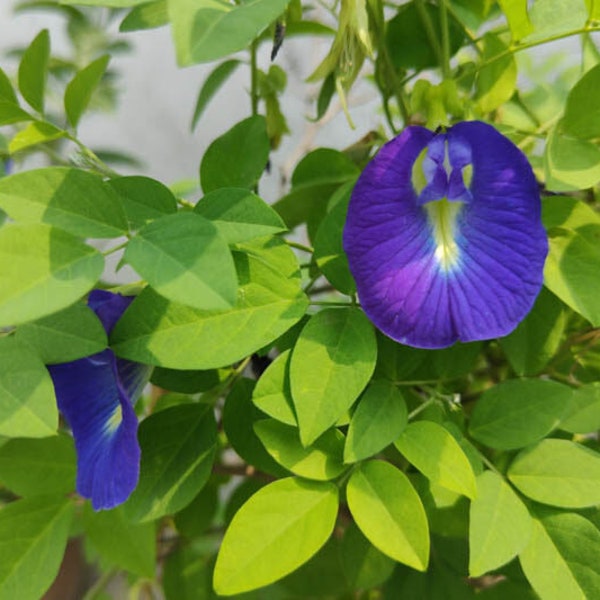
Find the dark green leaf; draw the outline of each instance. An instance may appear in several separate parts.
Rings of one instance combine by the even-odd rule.
[[[0,179],[0,207],[4,210],[15,220],[27,223],[45,223],[81,237],[102,238],[118,237],[127,231],[127,222],[119,197],[100,177],[79,169],[59,167],[50,167],[25,171]]]
[[[267,164],[270,148],[264,116],[255,115],[236,124],[227,132],[212,142],[203,156],[200,167],[200,179],[205,194],[217,189],[227,187],[237,187],[250,189],[258,182]]]
[[[595,431],[600,429],[600,382],[595,382],[590,384],[581,386],[573,391],[570,411],[560,424],[561,429],[574,433],[586,433]]]
[[[153,369],[151,377],[151,382],[158,387],[175,392],[190,394],[208,391],[220,383],[223,378],[218,370],[186,370],[170,369],[159,367]]]
[[[0,100],[0,126],[8,125],[25,121],[29,121],[33,119],[31,115],[14,103],[10,101]]]
[[[15,325],[34,320],[62,309],[72,304],[92,288],[102,273],[104,262],[102,255],[94,249],[67,233],[41,224],[4,226],[0,231],[0,262],[3,266],[0,276],[0,326]]]
[[[562,130],[568,135],[584,139],[600,137],[600,100],[595,92],[600,84],[600,64],[585,73],[572,89],[568,96],[563,120],[561,122]]]
[[[110,57],[108,54],[97,59],[76,74],[66,87],[64,99],[65,110],[68,120],[72,127],[76,128],[82,115],[87,108],[91,99],[93,93],[99,84],[106,70]]]
[[[124,258],[158,293],[172,301],[181,303],[200,310],[212,311],[232,308],[236,301],[237,287],[237,277],[232,256],[226,242],[212,223],[201,216],[188,212],[181,212],[162,217],[146,225],[128,243]]]
[[[18,101],[12,85],[9,79],[4,71],[0,67],[0,99],[14,104],[18,104]]]
[[[140,426],[138,435],[142,453],[140,480],[138,486],[124,506],[125,517],[133,521],[148,521],[176,512],[191,502],[205,484],[210,474],[216,449],[216,423],[211,409],[205,405],[197,404],[184,404],[161,411],[144,420]]]
[[[306,185],[317,185],[334,183],[339,184],[355,179],[361,172],[358,168],[347,155],[337,150],[329,148],[319,148],[310,152],[298,163],[293,172],[291,181],[292,187],[296,187]]]
[[[240,63],[240,60],[232,59],[219,64],[208,76],[205,80],[200,90],[195,107],[191,125],[192,132],[194,130],[206,107],[210,101],[235,70]]]
[[[36,36],[24,53],[21,59],[18,71],[18,82],[20,91],[23,97],[31,107],[41,113],[44,111],[44,100],[47,75],[48,62],[50,54],[50,39],[48,30],[44,29]]]
[[[19,326],[16,333],[16,338],[32,347],[45,364],[52,364],[68,362],[97,353],[105,349],[108,344],[106,333],[102,324],[94,312],[82,303],[77,303],[61,311],[33,322]]]
[[[0,435],[8,437],[42,437],[55,435],[58,425],[58,415],[53,385],[50,376],[40,359],[26,346],[9,337],[0,338]]]

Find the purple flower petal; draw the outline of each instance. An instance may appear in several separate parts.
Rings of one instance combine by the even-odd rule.
[[[125,501],[135,488],[139,477],[140,450],[137,438],[137,419],[131,402],[119,381],[115,356],[109,348],[97,354],[71,362],[47,367],[53,380],[59,409],[72,429],[77,453],[77,492],[92,500],[93,509],[109,509]]]
[[[402,343],[423,348],[442,348],[460,340],[464,342],[498,337],[510,333],[529,311],[542,285],[544,261],[547,253],[547,241],[540,217],[540,201],[536,180],[526,158],[514,144],[489,125],[477,121],[460,123],[437,135],[423,127],[409,127],[399,136],[384,146],[363,172],[356,185],[350,202],[344,234],[344,245],[362,306],[373,323],[388,336]]]
[[[88,306],[96,313],[103,325],[108,336],[117,322],[134,299],[134,296],[124,296],[103,290],[93,290],[88,297]]]

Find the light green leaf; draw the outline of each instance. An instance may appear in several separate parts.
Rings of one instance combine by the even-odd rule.
[[[195,107],[191,125],[192,132],[194,130],[206,107],[210,101],[235,70],[241,61],[234,59],[230,59],[218,65],[206,78],[200,90]]]
[[[47,496],[43,495],[13,502],[0,508],[0,599],[39,600],[50,586],[57,575],[66,546],[73,510],[73,504],[63,497]]]
[[[237,279],[234,262],[226,242],[212,223],[201,216],[188,212],[181,212],[162,217],[146,225],[127,244],[124,259],[160,294],[170,300],[201,310],[223,310],[233,307],[236,301]]]
[[[318,438],[308,447],[304,447],[300,442],[298,428],[269,419],[259,421],[254,424],[254,430],[267,451],[276,461],[294,474],[310,479],[327,481],[335,478],[345,470],[342,459],[344,443],[344,436],[336,429],[328,430]]]
[[[140,480],[138,486],[124,506],[125,516],[132,521],[149,521],[178,511],[191,502],[205,484],[211,472],[216,448],[216,424],[212,411],[209,406],[198,404],[184,404],[160,411],[141,422],[138,435],[142,453]]]
[[[535,375],[540,372],[554,355],[560,344],[566,323],[566,314],[560,301],[544,287],[541,291],[531,311],[511,334],[499,340],[501,346],[517,375]]]
[[[362,311],[354,308],[333,308],[324,310],[311,317],[299,336],[292,354],[290,365],[290,385],[303,445],[309,445],[327,429],[338,421],[356,400],[368,382],[375,367],[377,348],[373,327]]]
[[[573,230],[558,228],[551,229],[549,233],[549,253],[545,264],[544,273],[545,285],[567,305],[587,319],[595,326],[600,326],[600,304],[598,300],[600,293],[600,281],[597,275],[600,268],[600,247],[598,243],[600,239],[600,225],[591,224],[583,228]]]
[[[0,126],[2,126],[32,120],[32,116],[13,102],[10,101],[0,100]]]
[[[344,451],[344,463],[355,462],[372,456],[382,450],[398,438],[407,424],[407,410],[406,403],[401,393],[396,386],[385,380],[372,382],[363,394],[351,419]]]
[[[239,281],[238,300],[235,308],[225,311],[202,311],[166,301],[150,289],[145,289],[131,305],[112,333],[113,348],[118,355],[139,362],[180,369],[209,369],[228,365],[249,355],[277,338],[299,320],[305,314],[307,299],[301,291],[297,259],[284,242],[278,239],[261,239],[241,247],[234,254]]]
[[[476,497],[476,485],[474,472],[468,458],[454,437],[444,428],[436,423],[429,421],[418,421],[409,424],[395,443],[396,446],[406,459],[433,482],[464,495],[472,499]]]
[[[250,0],[239,5],[223,3],[216,0],[168,0],[169,13],[172,24],[172,32],[177,53],[177,59],[180,66],[217,60],[245,48],[268,26],[284,12],[289,0]]]
[[[395,560],[421,571],[426,571],[429,558],[429,533],[426,514],[419,496],[404,473],[392,465],[382,461],[370,461],[361,464],[353,473],[347,485],[347,499],[349,508],[356,523],[363,533],[375,547]]]
[[[579,444],[567,440],[557,439],[546,439],[536,445],[521,451],[513,461],[508,471],[508,478],[524,495],[538,502],[564,508],[583,508],[600,504],[600,455]]]
[[[492,112],[510,99],[515,91],[517,79],[517,66],[513,54],[508,54],[504,57],[496,60],[479,70],[477,81],[477,92],[476,97],[479,110],[484,113]],[[495,34],[488,32],[483,36],[483,61],[488,60],[507,51],[507,45]]]
[[[552,381],[537,379],[519,379],[506,381],[487,389],[479,398],[472,412],[469,427],[469,431],[473,438],[490,447],[503,450],[515,449],[529,445],[543,438],[559,425],[561,420],[571,408],[572,389],[565,385]]]
[[[15,335],[16,339],[27,344],[32,347],[45,364],[52,364],[68,362],[97,353],[105,349],[108,344],[106,333],[102,324],[94,312],[83,303],[77,303],[61,311],[33,322],[22,325],[18,327]]]
[[[163,0],[147,1],[143,4],[141,4],[134,8],[130,12],[121,23],[119,27],[119,32],[127,32],[151,29],[159,27],[169,23],[167,0]]]
[[[477,479],[477,497],[471,502],[469,536],[469,573],[471,577],[478,577],[496,569],[513,559],[527,544],[531,534],[532,520],[524,504],[501,476],[492,471],[484,471]]]
[[[598,552],[600,545],[600,532],[592,523],[580,515],[572,513],[557,513],[533,520],[533,528],[530,542],[520,555],[520,563],[527,578],[538,595],[545,600],[588,600],[595,597],[600,587],[600,556]]]
[[[0,481],[13,492],[21,496],[30,496],[44,494],[65,494],[73,492],[75,488],[76,460],[73,438],[64,434],[39,439],[23,438],[13,438],[0,447]]]
[[[532,32],[533,27],[529,19],[527,8],[527,0],[499,0],[498,2],[507,19],[511,32],[513,42],[517,42]]]
[[[590,225],[600,225],[600,214],[593,209],[590,205],[579,199],[567,196],[551,196],[544,199],[542,203],[542,219],[545,229],[549,229],[557,227],[574,230],[580,230],[585,234],[586,227]]]
[[[67,5],[99,6],[105,7],[124,8],[140,5],[149,1],[147,0],[59,0],[60,4]]]
[[[44,143],[50,142],[65,136],[66,132],[47,122],[43,121],[34,121],[18,132],[15,135],[9,143],[8,149],[10,154],[15,154],[20,151],[28,149],[33,146]]]
[[[600,179],[600,150],[597,145],[589,141],[563,135],[559,132],[560,122],[558,127],[554,127],[548,135],[544,155],[544,168],[546,183],[546,187],[550,190],[559,192],[586,189],[594,186]]]
[[[348,265],[348,260],[343,248],[343,231],[351,193],[354,183],[352,182],[345,185],[346,194],[326,215],[320,225],[314,241],[314,258],[322,272],[334,287],[343,293],[350,295],[356,293],[356,285]]]
[[[43,363],[28,347],[11,338],[0,338],[0,435],[8,437],[42,437],[55,435],[58,425],[58,415],[53,385],[50,377]]]
[[[229,244],[241,243],[256,238],[279,233],[286,230],[285,225],[278,214],[260,198],[248,190],[237,188],[221,188],[208,194],[196,204],[194,211],[214,223],[221,234]]]
[[[104,55],[88,65],[76,74],[66,87],[64,99],[65,112],[72,127],[76,128],[82,115],[88,106],[94,91],[99,84],[106,70],[110,59],[110,55]]]
[[[100,238],[111,238],[123,235],[127,230],[127,221],[119,198],[115,192],[96,175],[76,168],[51,167],[20,172],[0,180],[0,207],[14,219],[26,223],[45,223],[81,237]]]
[[[72,304],[92,288],[102,273],[104,260],[101,254],[69,234],[42,224],[4,226],[0,231],[0,262],[3,266],[0,272],[0,326],[16,325],[37,319],[62,309]]]
[[[333,531],[337,514],[338,492],[336,485],[326,482],[311,482],[293,478],[286,478],[267,485],[252,496],[236,514],[225,534],[217,559],[214,575],[214,589],[218,595],[233,595],[261,587],[279,579],[302,565],[322,547]]]
[[[586,5],[588,9],[589,13],[589,19],[595,21],[600,20],[600,0],[586,0]]]
[[[44,111],[44,99],[47,76],[48,63],[50,54],[50,39],[48,30],[44,29],[36,36],[24,53],[19,64],[18,75],[18,81],[19,89],[23,97],[31,107],[41,113]]]
[[[106,561],[110,564],[144,577],[151,578],[155,576],[156,554],[155,531],[155,523],[132,524],[126,520],[122,506],[108,511],[94,511],[88,502],[84,507],[82,518],[86,539],[102,557]]]
[[[200,165],[200,179],[205,194],[220,188],[235,187],[250,189],[258,182],[267,164],[270,148],[265,119],[259,115],[254,115],[236,124],[224,134],[212,142],[205,152]]]
[[[177,212],[177,201],[170,189],[157,180],[141,176],[128,176],[109,179],[108,183],[119,195],[126,215],[132,229],[139,229],[151,221],[173,213]]]
[[[588,433],[600,429],[600,382],[594,382],[580,387],[574,390],[572,397],[571,408],[567,415],[560,424],[560,428],[571,433]]]
[[[291,351],[288,349],[275,358],[263,373],[257,383],[253,393],[252,400],[255,406],[271,417],[287,425],[297,426],[289,380],[289,366]]]

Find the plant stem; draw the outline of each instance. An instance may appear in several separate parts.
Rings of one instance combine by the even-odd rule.
[[[257,47],[258,45],[255,39],[250,46],[250,57],[251,79],[251,87],[250,91],[251,101],[251,111],[252,115],[258,115],[258,101],[259,103],[257,80],[258,71],[257,66]]]
[[[330,306],[347,307],[358,306],[349,302],[325,301],[312,301],[311,300],[310,305],[317,306]]]
[[[94,584],[86,593],[82,600],[94,600],[100,596],[106,586],[110,581],[117,573],[117,569],[111,569],[102,573],[98,580]]]
[[[311,247],[291,240],[285,239],[285,241],[287,245],[293,248],[312,254],[314,253],[314,249]]]
[[[408,414],[408,421],[410,421],[419,414],[431,405],[438,401],[436,397],[432,396],[426,401],[421,405],[416,408]]]
[[[440,0],[440,15],[441,37],[441,70],[443,79],[449,78],[450,74],[450,49],[449,28],[448,15],[447,0]]]

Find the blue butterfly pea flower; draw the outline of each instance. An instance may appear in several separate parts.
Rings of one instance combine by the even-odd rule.
[[[136,487],[139,478],[140,460],[140,449],[137,439],[138,422],[133,406],[148,379],[150,370],[147,366],[117,358],[108,347],[99,353],[67,363],[52,365],[48,367],[55,389],[59,409],[72,430],[77,454],[77,490],[80,495],[91,500],[95,510],[112,508],[124,502]],[[134,298],[96,289],[89,294],[88,304],[99,318],[108,334]]]
[[[423,127],[411,126],[385,145],[366,167],[353,190],[343,237],[351,271],[356,281],[360,303],[370,320],[385,334],[398,342],[421,348],[442,348],[455,343],[495,338],[509,334],[530,310],[543,284],[543,268],[548,249],[547,237],[541,222],[541,207],[538,185],[525,155],[509,140],[487,123],[473,121],[456,124],[444,131],[433,132]]]

